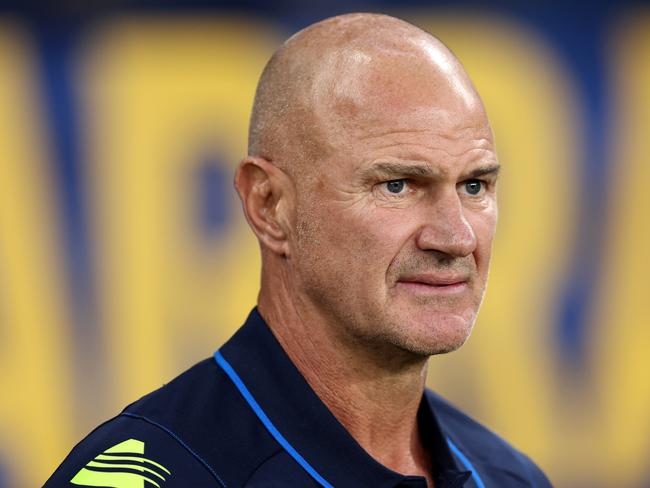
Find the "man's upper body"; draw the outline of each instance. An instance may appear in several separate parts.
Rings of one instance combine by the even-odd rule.
[[[244,444],[252,453],[267,452],[269,463],[287,475],[305,472],[325,486],[329,485],[310,465],[320,461],[333,486],[377,486],[349,481],[358,469],[360,480],[372,480],[374,470],[421,477],[430,486],[454,486],[462,477],[448,452],[453,450],[478,487],[484,485],[470,461],[497,465],[507,458],[503,473],[511,473],[511,482],[538,486],[543,477],[520,455],[430,394],[424,394],[428,357],[458,349],[470,335],[484,292],[497,217],[496,182],[499,168],[490,126],[481,100],[459,61],[438,39],[410,24],[385,15],[353,14],[326,19],[299,32],[284,43],[267,64],[259,82],[252,113],[247,157],[240,162],[234,179],[248,223],[260,242],[262,265],[258,310],[286,360],[295,367],[295,382],[277,377],[280,371],[265,371],[266,353],[262,359],[236,345],[255,343],[236,338],[223,348],[220,377],[207,383],[196,380],[215,365],[204,365],[135,406],[105,429],[127,431],[148,422],[139,417],[152,408],[157,414],[151,421],[193,452],[196,442],[215,443],[207,450],[236,487],[256,479],[244,455],[238,463],[227,446]],[[207,402],[190,402],[213,429],[210,439],[188,441],[168,425],[175,414],[187,429],[194,415],[176,412],[175,391],[188,384]],[[276,399],[268,398],[275,422],[283,422],[288,434],[276,430],[236,378],[255,381],[256,375],[269,375]],[[225,379],[230,379],[258,418],[258,424],[244,422],[233,405],[245,406]],[[271,439],[260,430],[260,422],[285,453],[275,459],[272,448],[261,448]],[[290,434],[308,454],[304,458],[282,440]],[[297,403],[293,388],[311,391],[308,405]],[[283,462],[289,456],[303,471],[293,471]],[[507,486],[503,477],[493,479],[493,486]],[[259,458],[259,477],[267,473]],[[193,398],[193,389],[188,387],[184,398]],[[345,477],[330,469],[336,463]]]
[[[100,426],[76,446],[45,487],[97,486],[122,488],[156,486],[163,488],[209,487],[288,488],[317,486],[386,488],[393,487],[426,488],[425,478],[396,472],[376,461],[359,445],[314,392],[281,347],[258,312],[254,310],[243,327],[211,358],[201,362],[168,384],[127,407],[120,415]],[[436,488],[513,487],[550,487],[546,478],[528,458],[430,391],[425,392],[418,413],[419,429],[430,453]]]

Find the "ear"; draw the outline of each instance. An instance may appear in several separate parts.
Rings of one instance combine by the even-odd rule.
[[[271,251],[284,257],[289,257],[289,242],[291,215],[293,211],[293,185],[287,174],[266,159],[260,157],[248,156],[241,161],[236,171],[234,183],[240,198],[247,221],[259,240]]]

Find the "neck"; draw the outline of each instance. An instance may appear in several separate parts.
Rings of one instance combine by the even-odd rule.
[[[405,474],[426,476],[430,482],[431,462],[420,438],[417,422],[417,414],[423,393],[428,359],[409,355],[407,360],[404,351],[394,351],[392,357],[385,349],[345,336],[340,325],[330,323],[307,303],[301,302],[285,287],[275,282],[273,287],[264,287],[264,280],[257,307],[281,345],[315,392],[356,441],[376,460],[390,469]],[[270,288],[274,294],[267,293]]]

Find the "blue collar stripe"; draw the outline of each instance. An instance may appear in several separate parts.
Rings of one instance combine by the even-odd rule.
[[[315,480],[321,485],[326,488],[333,488],[331,484],[324,479],[291,445],[277,429],[268,417],[252,395],[237,373],[218,350],[214,355],[216,362],[224,371],[239,391],[264,426],[275,439],[296,462]]]
[[[469,460],[451,440],[447,437],[447,442],[451,450],[458,458],[467,470],[471,471],[471,475],[475,482],[477,488],[485,488],[485,486],[477,471]]]

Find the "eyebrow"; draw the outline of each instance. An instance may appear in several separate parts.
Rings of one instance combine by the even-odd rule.
[[[392,176],[421,177],[435,177],[440,175],[440,172],[426,165],[419,163],[384,162],[379,162],[363,170],[361,174],[364,179],[370,178],[378,174]]]
[[[492,175],[496,176],[500,171],[501,167],[498,163],[495,163],[484,166],[482,166],[473,170],[466,175],[465,178],[470,179],[488,175]]]
[[[439,177],[443,174],[438,170],[427,165],[419,163],[383,162],[379,162],[362,171],[361,175],[363,179],[370,179],[378,174],[382,175],[393,176],[429,178],[434,178]],[[467,174],[462,176],[465,179],[469,179],[476,178],[487,175],[498,175],[501,166],[497,163],[492,163],[474,169]]]

